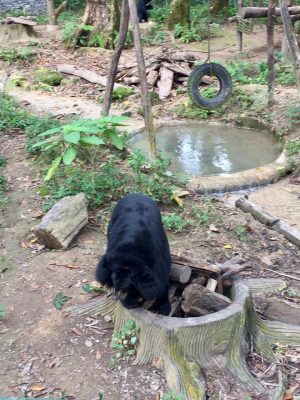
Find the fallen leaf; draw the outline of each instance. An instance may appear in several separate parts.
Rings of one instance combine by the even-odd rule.
[[[62,361],[59,357],[57,357],[49,364],[49,368],[58,367],[61,365]]]
[[[40,391],[46,389],[46,388],[45,386],[33,385],[32,387],[31,385],[31,390],[34,391]]]
[[[183,206],[183,202],[181,198],[176,195],[174,195],[172,196],[172,200],[174,200],[178,205],[178,206],[182,207]]]
[[[233,249],[233,245],[228,243],[229,244],[225,244],[224,247],[223,245],[224,249]]]
[[[284,400],[293,400],[294,396],[293,397],[294,392],[298,389],[300,385],[298,383],[288,389],[285,393]]]
[[[64,265],[64,267],[71,269],[77,269],[80,267],[78,265],[70,264],[68,265]]]

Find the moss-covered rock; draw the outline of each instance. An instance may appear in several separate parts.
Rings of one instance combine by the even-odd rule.
[[[34,79],[36,83],[42,83],[51,86],[59,86],[61,82],[64,78],[64,76],[58,72],[57,71],[46,68],[39,68],[35,73],[35,79]]]

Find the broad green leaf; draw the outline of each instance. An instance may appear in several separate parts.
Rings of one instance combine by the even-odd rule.
[[[109,136],[112,144],[118,149],[121,150],[123,150],[124,146],[124,140],[115,133],[114,133]]]
[[[41,147],[46,144],[52,143],[53,145],[53,138],[50,138],[46,139],[42,141],[40,141],[31,146],[32,148],[36,148]],[[58,142],[54,143],[57,144],[57,143]]]
[[[50,180],[56,171],[60,164],[62,159],[62,157],[60,156],[53,160],[51,165],[48,171],[44,180],[45,181],[46,181]]]
[[[51,135],[51,134],[60,132],[63,129],[60,127],[57,127],[50,129],[39,134],[36,136],[44,136]]]
[[[64,152],[63,157],[63,161],[65,165],[70,165],[76,157],[77,151],[74,147],[70,147]]]
[[[76,144],[78,143],[81,137],[80,133],[72,131],[73,132],[68,133],[64,133],[63,136],[65,141],[69,143]]]
[[[81,142],[93,145],[100,145],[105,143],[103,139],[95,136],[88,136],[80,139],[80,143]]]
[[[50,150],[50,149],[55,147],[59,145],[59,142],[55,142],[55,143],[50,144],[42,149],[44,150],[42,151],[46,151]]]
[[[100,118],[99,122],[104,123],[102,122],[117,124],[121,122],[123,122],[129,119],[128,117],[122,116],[107,116]]]

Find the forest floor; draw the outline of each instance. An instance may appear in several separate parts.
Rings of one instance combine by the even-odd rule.
[[[98,400],[103,393],[105,400],[159,400],[167,390],[165,378],[155,366],[135,366],[132,361],[122,360],[112,367],[111,360],[115,352],[110,347],[113,324],[109,318],[68,315],[54,308],[53,303],[56,294],[60,292],[72,298],[67,304],[84,303],[93,296],[82,289],[83,285],[94,280],[95,268],[98,258],[105,251],[106,237],[100,224],[95,223],[94,213],[90,221],[66,251],[47,250],[35,240],[32,234],[33,227],[38,224],[42,215],[41,200],[37,189],[42,179],[36,165],[25,150],[25,138],[23,132],[18,131],[0,135],[0,153],[8,160],[5,174],[9,181],[9,203],[0,215],[0,304],[4,305],[7,314],[0,321],[0,396],[53,397],[65,396],[67,400]],[[250,216],[235,208],[233,202],[236,195],[227,194],[212,200],[213,207],[209,215],[210,225],[196,224],[192,230],[174,234],[168,234],[172,252],[178,251],[212,263],[224,262],[237,254],[250,266],[240,274],[246,277],[268,277],[285,279],[290,289],[277,295],[299,307],[300,301],[300,263],[299,248],[289,242],[282,236],[257,222]],[[88,117],[97,116],[100,108],[93,99],[100,94],[95,85],[75,79],[68,84],[58,87],[51,93],[39,93],[14,90],[16,97],[23,101],[23,105],[40,113],[48,111],[57,115],[78,114]],[[59,63],[77,64],[105,75],[111,52],[98,49],[79,49],[74,53],[64,49],[59,39],[49,40],[45,39],[39,51],[39,57],[33,68],[44,66],[52,67]],[[267,202],[265,192],[271,191],[270,198],[274,197],[273,186],[250,193],[257,202],[264,202],[276,216],[284,219],[295,227],[300,227],[299,185],[291,185],[289,178],[285,178],[279,185],[275,195],[276,201]],[[237,382],[229,375],[225,377],[216,373],[206,376],[210,399],[264,399]],[[275,348],[281,364],[288,376],[286,400],[300,399],[300,348],[288,346],[282,347]],[[277,378],[271,365],[256,354],[252,354],[247,361],[251,373],[263,381],[267,388],[276,387]],[[236,57],[234,31],[226,28],[231,33],[217,43],[213,43],[214,57],[218,60]],[[262,29],[246,37],[246,49],[257,58],[266,56],[266,46],[256,47],[256,43],[265,43],[265,31]],[[205,198],[191,193],[185,200],[187,219],[193,206],[205,207]],[[178,102],[178,98],[169,100],[155,111],[160,118],[172,117],[173,103]],[[179,46],[205,60],[206,56],[199,44]],[[127,49],[122,61],[134,60],[134,52]],[[22,73],[30,75],[32,67],[18,68]],[[17,73],[15,66],[2,65],[12,73]],[[154,48],[145,48],[146,55],[159,50]],[[134,114],[135,124],[142,124],[142,119]],[[115,105],[112,112],[120,113],[120,105]],[[279,88],[277,96],[287,96]],[[162,213],[171,212],[170,208],[163,207]],[[276,273],[290,275],[282,277]],[[276,37],[279,44],[280,32]]]

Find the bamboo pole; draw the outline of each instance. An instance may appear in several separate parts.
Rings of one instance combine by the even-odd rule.
[[[122,0],[121,16],[118,42],[113,54],[108,73],[103,105],[102,108],[102,115],[105,116],[109,114],[109,113],[114,85],[116,78],[117,73],[117,69],[121,54],[124,47],[128,30],[129,20],[129,8],[127,0]]]
[[[142,104],[144,109],[145,129],[148,136],[150,147],[150,155],[151,159],[157,159],[156,148],[156,141],[154,127],[153,117],[148,87],[145,65],[141,43],[140,33],[139,26],[139,22],[135,0],[128,0],[130,15],[131,23],[133,31],[134,43],[138,65],[140,81],[141,90],[141,94]]]
[[[297,40],[294,32],[292,23],[288,7],[286,0],[279,0],[281,14],[285,35],[287,39],[290,52],[292,59],[293,59],[296,77],[298,88],[298,94],[300,98],[300,52]]]
[[[267,17],[267,33],[268,55],[268,103],[269,105],[273,104],[274,100],[275,79],[274,62],[274,21],[275,5],[275,0],[269,0],[269,5]]]

